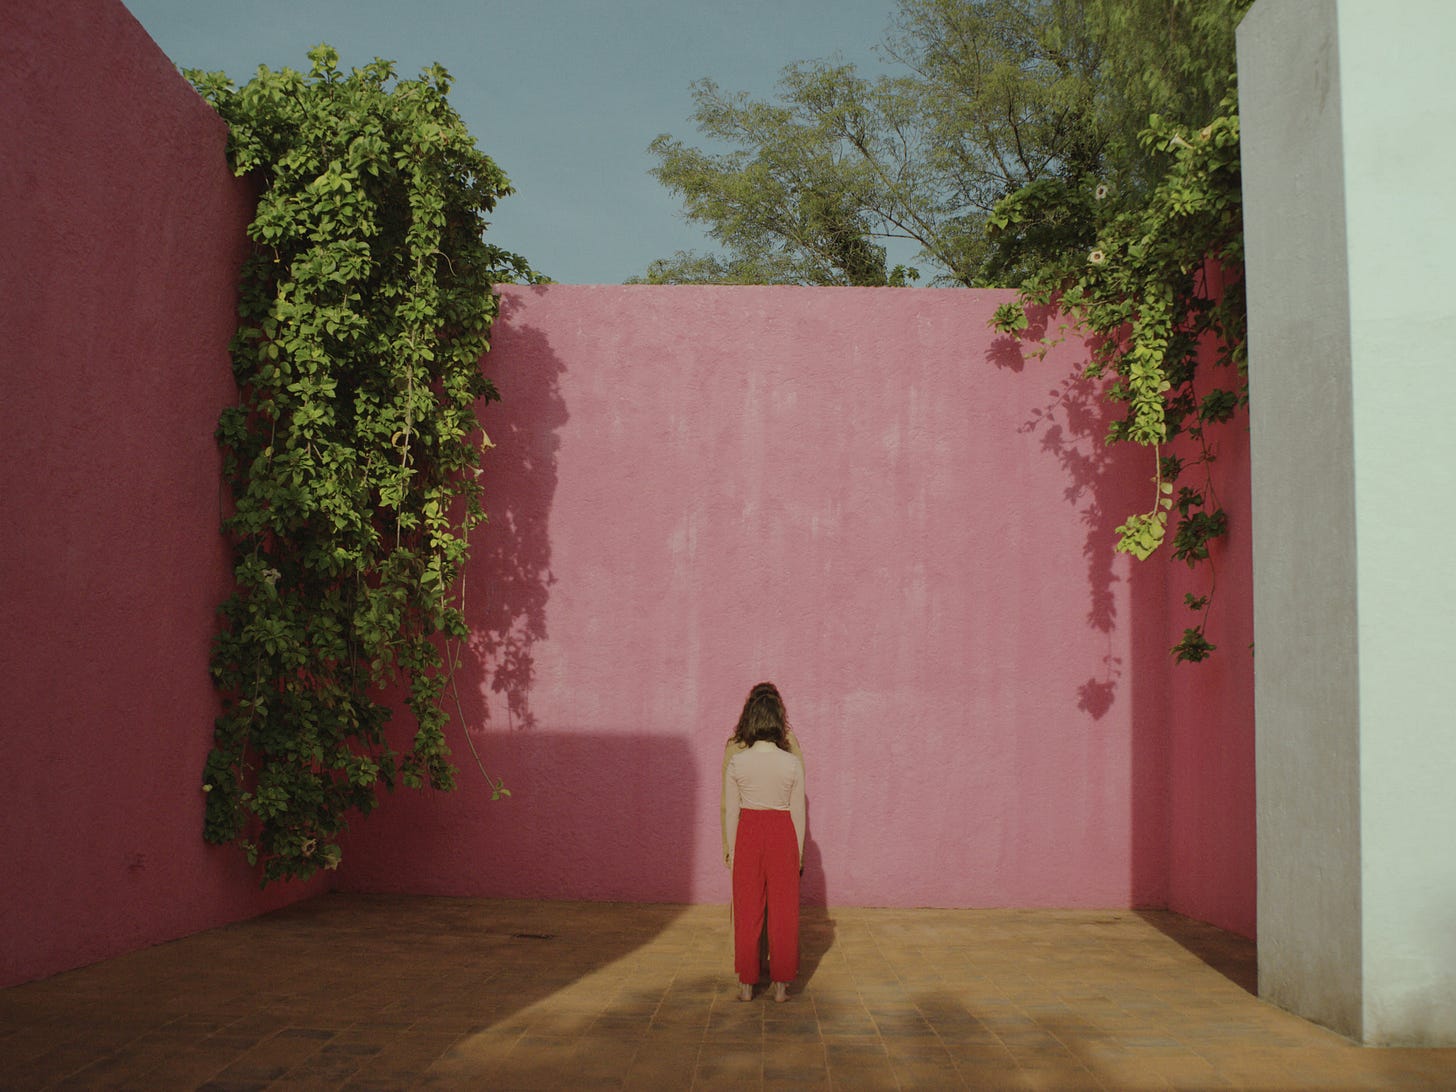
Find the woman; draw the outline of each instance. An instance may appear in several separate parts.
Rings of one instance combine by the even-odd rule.
[[[787,1001],[787,986],[798,974],[799,875],[802,868],[805,822],[805,780],[802,760],[792,747],[783,700],[772,683],[760,683],[749,693],[725,758],[722,805],[725,862],[732,872],[735,969],[740,984],[739,1000],[750,1001],[759,966],[758,937],[767,916],[770,973],[775,1001]]]
[[[754,687],[745,703],[745,712],[749,703],[762,694],[768,695],[777,703],[779,715],[784,724],[785,734],[790,750],[800,761],[801,765],[806,765],[801,745],[787,719],[781,696],[775,685],[770,682],[763,682]],[[744,727],[744,719],[741,715],[737,727],[726,743],[723,759],[722,774],[726,776],[729,762],[733,756],[750,746],[749,742],[740,737]],[[723,833],[723,853],[725,865],[730,861],[732,848],[724,819],[726,804],[726,795],[720,808],[720,823]]]

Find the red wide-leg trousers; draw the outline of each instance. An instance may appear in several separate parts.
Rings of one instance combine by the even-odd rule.
[[[781,810],[744,810],[740,814],[735,842],[732,879],[735,967],[740,983],[757,983],[759,971],[759,938],[767,912],[770,975],[773,982],[792,982],[798,975],[799,874],[797,837],[789,812]]]

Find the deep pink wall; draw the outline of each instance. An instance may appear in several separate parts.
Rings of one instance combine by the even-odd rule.
[[[1192,569],[1178,562],[1169,564],[1167,645],[1175,644],[1194,617],[1183,602],[1186,592],[1200,597],[1215,587],[1206,635],[1218,649],[1206,662],[1172,668],[1168,722],[1170,750],[1170,908],[1252,938],[1256,928],[1256,865],[1254,749],[1252,548],[1248,416],[1243,410],[1231,422],[1209,427],[1208,434],[1217,459],[1214,465],[1216,497],[1230,518],[1228,536],[1211,544],[1213,585],[1206,564]],[[1183,454],[1192,454],[1192,448],[1182,440]]]
[[[1171,745],[1167,563],[1136,565],[1112,551],[1114,526],[1149,498],[1145,454],[1104,446],[1105,409],[1074,342],[1032,362],[986,326],[1006,292],[949,290],[597,287],[510,288],[487,368],[506,396],[484,419],[496,447],[486,479],[494,522],[481,532],[467,592],[475,646],[462,682],[473,742],[514,796],[494,804],[470,767],[455,796],[398,794],[351,839],[339,883],[352,888],[477,894],[712,901],[728,897],[717,841],[720,751],[748,687],[764,677],[779,682],[808,755],[810,824],[806,883],[811,899],[847,905],[1167,906],[1182,753]]]
[[[7,452],[0,521],[6,532],[0,576],[4,759],[0,764],[0,985],[20,981],[256,913],[302,894],[283,887],[262,896],[237,852],[203,845],[200,775],[216,707],[206,668],[215,607],[227,590],[228,563],[219,531],[219,461],[212,435],[218,410],[234,395],[225,349],[233,323],[235,280],[251,199],[223,162],[225,129],[119,3],[55,0],[0,5],[0,302],[6,321],[0,348],[0,411]]]

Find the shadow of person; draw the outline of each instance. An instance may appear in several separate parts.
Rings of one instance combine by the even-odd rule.
[[[800,901],[802,907],[828,907],[827,884],[822,855],[810,829],[806,829],[800,887]],[[809,811],[808,805],[806,800],[806,818]],[[806,828],[810,827],[806,819]]]
[[[798,980],[801,989],[808,985],[823,958],[833,946],[836,932],[834,921],[828,909],[827,883],[822,854],[811,833],[806,829],[803,870],[800,889],[800,970]]]

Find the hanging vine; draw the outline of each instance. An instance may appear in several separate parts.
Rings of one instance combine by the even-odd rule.
[[[1205,634],[1216,583],[1208,544],[1228,532],[1228,516],[1218,503],[1213,472],[1217,454],[1206,428],[1229,419],[1247,399],[1245,303],[1241,278],[1243,244],[1236,95],[1231,90],[1208,125],[1195,131],[1154,115],[1140,140],[1162,166],[1162,174],[1146,192],[1118,195],[1106,184],[1090,178],[1078,192],[1024,190],[1001,201],[991,220],[991,232],[1024,232],[1027,226],[1058,219],[1094,225],[1096,244],[1048,264],[1023,285],[1021,302],[999,307],[992,324],[1006,333],[1027,329],[1026,307],[1055,303],[1091,336],[1092,354],[1085,375],[1112,378],[1106,396],[1125,410],[1109,429],[1107,442],[1128,442],[1151,449],[1151,493],[1148,509],[1131,514],[1118,529],[1117,549],[1146,560],[1166,542],[1171,513],[1178,513],[1171,543],[1173,557],[1209,571],[1206,594],[1184,599],[1197,618],[1171,650],[1176,660],[1198,662],[1214,651]],[[1169,446],[1180,434],[1192,440],[1192,450],[1174,454]]]
[[[232,502],[223,522],[233,549],[235,588],[224,604],[210,669],[224,702],[204,774],[206,840],[240,845],[265,882],[336,867],[348,814],[373,810],[380,786],[454,787],[443,700],[466,633],[460,587],[468,533],[484,519],[479,461],[492,444],[478,425],[477,408],[499,396],[479,367],[496,311],[494,282],[536,278],[523,259],[484,242],[485,216],[511,188],[505,175],[480,150],[447,99],[451,77],[438,65],[396,83],[392,63],[380,60],[344,74],[333,48],[312,49],[310,74],[263,68],[239,89],[221,73],[186,73],[230,127],[228,154],[235,173],[257,179],[260,194],[241,277],[239,326],[230,348],[240,400],[222,412],[217,431]],[[402,754],[386,740],[386,688],[397,685],[416,726]]]

